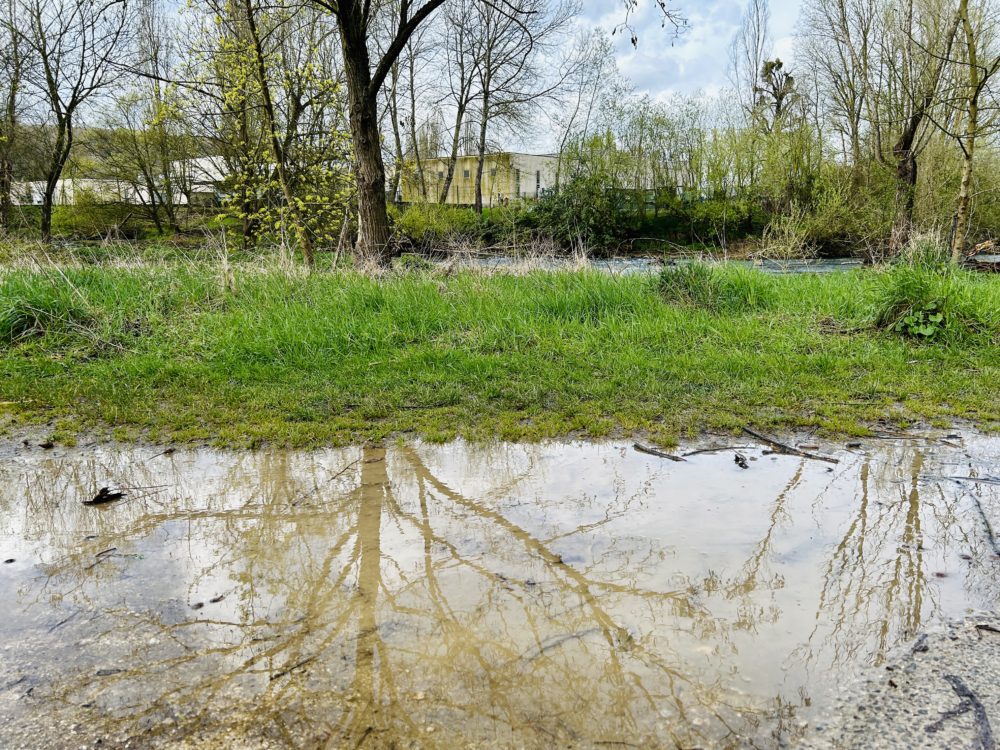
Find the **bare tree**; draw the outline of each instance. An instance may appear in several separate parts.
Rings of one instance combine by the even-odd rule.
[[[617,69],[610,41],[598,31],[594,30],[580,36],[576,41],[572,55],[576,61],[564,82],[563,96],[554,119],[560,132],[558,150],[559,159],[555,177],[555,186],[558,191],[562,177],[564,155],[571,138],[586,138],[593,124],[596,112],[617,94],[621,94],[625,87],[623,79]]]
[[[176,204],[181,195],[172,164],[188,154],[190,142],[184,131],[177,97],[164,82],[173,74],[178,55],[176,40],[160,0],[142,0],[136,4],[133,43],[136,75],[130,77],[127,86],[118,88],[103,118],[108,131],[106,136],[89,147],[99,152],[102,171],[131,186],[133,198],[141,204],[160,234],[165,226],[176,233],[180,228]]]
[[[462,143],[462,134],[470,104],[477,95],[476,87],[477,77],[476,15],[475,0],[452,0],[446,11],[443,46],[445,56],[444,60],[447,91],[444,98],[454,110],[454,120],[451,131],[451,140],[444,180],[439,194],[438,203],[445,204],[454,176],[457,160]]]
[[[530,112],[557,90],[570,71],[553,64],[551,56],[560,46],[569,21],[577,9],[573,4],[561,3],[551,7],[545,0],[509,0],[501,11],[491,4],[479,2],[476,7],[474,48],[477,85],[476,105],[478,109],[477,165],[475,179],[475,210],[481,213],[483,206],[482,184],[490,124],[527,126]],[[545,70],[558,70],[555,74],[546,75]]]
[[[766,61],[770,57],[772,43],[769,30],[770,12],[768,0],[750,0],[742,18],[741,25],[729,49],[730,61],[730,76],[738,99],[748,122],[753,119],[757,104],[762,72]]]
[[[852,166],[852,181],[855,191],[860,185],[863,154],[864,127],[870,103],[869,85],[872,55],[879,15],[878,0],[808,0],[802,10],[802,37],[804,42],[805,62],[822,95],[825,113],[843,140],[842,150]]]
[[[125,50],[124,42],[131,13],[124,2],[97,4],[82,0],[18,0],[20,34],[35,63],[25,72],[25,83],[36,90],[45,103],[47,126],[52,135],[45,175],[41,222],[41,233],[44,241],[50,241],[52,233],[52,212],[56,189],[73,147],[74,131],[80,111],[115,81],[116,66]]]
[[[882,97],[888,106],[883,106],[879,115],[881,129],[895,123],[897,134],[891,150],[896,181],[896,202],[895,217],[889,240],[889,250],[892,255],[900,252],[909,240],[913,221],[918,163],[917,158],[932,126],[933,111],[940,103],[942,83],[961,19],[958,12],[946,12],[943,0],[905,0],[899,7],[888,9],[889,29],[883,36],[881,59],[885,77]]]

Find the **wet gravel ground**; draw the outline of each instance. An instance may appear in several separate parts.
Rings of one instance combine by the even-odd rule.
[[[964,748],[987,750],[995,749],[1000,725],[1000,616],[984,614],[976,615],[922,635],[895,654],[895,658],[861,682],[847,689],[842,697],[826,712],[830,720],[815,722],[810,737],[800,746],[814,750],[828,749]]]

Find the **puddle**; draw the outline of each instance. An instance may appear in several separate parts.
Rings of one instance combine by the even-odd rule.
[[[988,523],[1000,531],[1000,486],[943,478],[997,473],[1000,439],[971,436],[949,442],[870,440],[861,449],[836,451],[837,465],[744,449],[749,469],[738,467],[730,450],[673,463],[619,444],[397,445],[384,449],[240,453],[200,450],[161,455],[146,447],[8,450],[0,460],[0,560],[0,636],[0,747],[19,747],[327,747],[771,747],[797,738],[814,710],[828,702],[839,685],[926,624],[998,602],[997,563]],[[99,506],[82,505],[103,486],[136,488],[123,500]]]

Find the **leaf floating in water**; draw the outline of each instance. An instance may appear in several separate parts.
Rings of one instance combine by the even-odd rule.
[[[734,459],[734,463],[742,469],[749,469],[748,459],[741,453],[735,453]]]
[[[9,558],[4,560],[4,564],[10,564],[15,562],[15,558]]]
[[[221,595],[221,594],[214,597],[209,600],[210,603],[217,603],[221,602],[224,598],[224,595]]]
[[[199,610],[204,607],[204,603],[202,602],[197,602],[193,604],[192,603],[191,608],[195,610]]]
[[[101,669],[96,672],[96,676],[101,677],[105,677],[110,676],[121,673],[124,670],[115,668],[110,668],[106,669]]]

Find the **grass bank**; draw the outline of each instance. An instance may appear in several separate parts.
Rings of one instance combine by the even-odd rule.
[[[302,276],[267,269],[178,264],[144,267],[63,267],[12,269],[0,276],[0,398],[7,425],[46,422],[60,439],[91,428],[111,428],[121,437],[143,436],[155,440],[206,440],[229,445],[282,444],[304,446],[380,438],[402,431],[437,440],[453,437],[531,439],[575,433],[598,437],[620,431],[645,432],[662,444],[705,430],[733,430],[746,423],[766,428],[813,426],[834,432],[861,433],[878,422],[973,420],[988,428],[1000,425],[1000,349],[997,345],[1000,278],[905,269],[775,277],[740,268],[670,272],[661,277],[617,277],[588,271],[510,275],[399,273],[376,279],[349,272]]]

